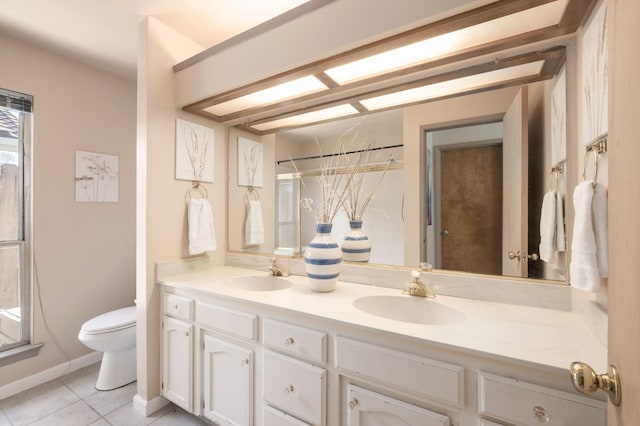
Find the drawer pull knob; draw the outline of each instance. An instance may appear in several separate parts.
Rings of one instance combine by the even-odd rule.
[[[620,406],[622,397],[621,394],[621,384],[619,375],[615,366],[610,365],[607,373],[599,375],[587,364],[580,362],[573,362],[570,366],[570,372],[572,381],[574,388],[580,392],[587,394],[591,394],[598,389],[601,389],[608,393],[610,402],[615,406]]]
[[[174,307],[175,310],[178,310],[179,308],[178,304],[175,304]]]
[[[534,406],[533,409],[534,416],[538,422],[543,423],[548,423],[549,421],[549,417],[546,411],[543,407],[538,406]]]
[[[284,392],[287,396],[288,395],[294,391],[294,389],[293,385],[289,384],[284,390]]]
[[[356,409],[354,408],[358,405],[358,401],[357,398],[353,397],[348,403],[349,408],[352,409]]]
[[[249,360],[250,359],[246,358],[242,360],[241,361],[241,365],[247,365],[249,364]]]
[[[293,338],[292,337],[288,337],[285,342],[285,346],[288,346],[286,347],[293,345],[295,342]]]

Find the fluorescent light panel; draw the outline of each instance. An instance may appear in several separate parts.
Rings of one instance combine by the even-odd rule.
[[[402,91],[361,100],[359,102],[369,110],[375,110],[439,98],[470,91],[493,85],[502,82],[530,76],[539,75],[545,61],[542,60],[474,75],[445,81]]]
[[[286,100],[327,89],[327,86],[313,76],[307,76],[284,83],[215,105],[206,108],[203,110],[218,116],[222,116],[252,108]]]
[[[566,6],[568,0],[559,0],[455,31],[437,36],[333,68],[324,72],[340,85],[387,73],[429,61],[461,50],[470,48],[520,34],[558,24]]]
[[[322,109],[288,117],[258,124],[252,124],[251,127],[259,131],[266,131],[278,128],[287,127],[292,127],[317,122],[358,114],[360,112],[350,104],[344,104],[338,106]]]

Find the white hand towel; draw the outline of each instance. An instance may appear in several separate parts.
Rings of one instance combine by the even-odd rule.
[[[207,199],[195,199],[191,198],[188,204],[188,218],[189,254],[193,255],[202,253],[206,251],[213,250],[217,248],[215,232],[212,211],[210,204]]]
[[[557,252],[562,252],[566,251],[565,219],[564,212],[564,202],[563,198],[561,194],[557,192],[556,203],[556,230],[555,234],[556,248]]]
[[[593,214],[593,219],[595,235],[597,263],[600,277],[603,278],[608,278],[608,264],[607,241],[608,218],[607,199],[607,190],[602,184],[598,183],[594,189],[593,206],[592,204]]]
[[[264,243],[264,229],[262,215],[261,204],[259,200],[251,200],[246,203],[247,209],[247,215],[245,225],[245,245],[250,246],[262,244]]]
[[[543,199],[541,212],[540,227],[540,237],[539,254],[541,259],[548,263],[556,263],[556,223],[557,210],[556,205],[557,200],[556,191],[553,190],[546,193]]]
[[[599,276],[596,255],[596,245],[592,217],[592,206],[594,195],[594,188],[592,182],[582,182],[576,186],[573,196],[575,212],[575,221],[573,230],[571,263],[570,266],[570,282],[573,287],[584,291],[597,292],[599,288]]]

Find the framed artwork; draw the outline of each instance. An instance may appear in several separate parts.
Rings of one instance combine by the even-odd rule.
[[[263,144],[242,137],[238,137],[238,186],[263,187]]]
[[[607,61],[607,41],[606,24],[607,2],[602,2],[592,15],[592,19],[586,25],[580,49],[581,53],[583,82],[582,87],[582,130],[583,144],[586,145],[608,132],[608,92]]]
[[[75,178],[75,200],[79,202],[118,202],[118,156],[81,151],[76,151]]]
[[[176,121],[176,151],[175,174],[175,179],[203,182],[213,182],[214,164],[214,130],[200,125],[177,118]]]

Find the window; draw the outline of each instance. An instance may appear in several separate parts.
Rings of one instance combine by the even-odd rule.
[[[30,237],[30,155],[31,143],[32,109],[33,97],[0,88],[0,352],[30,343],[30,266],[29,262],[31,250]]]

